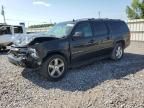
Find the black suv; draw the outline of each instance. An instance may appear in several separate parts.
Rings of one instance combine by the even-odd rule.
[[[41,74],[47,78],[52,81],[56,81],[60,79],[64,76],[67,71],[68,68],[83,65],[87,63],[89,63],[102,58],[109,57],[114,60],[119,60],[123,57],[124,51],[124,50],[130,43],[130,32],[127,25],[124,21],[119,20],[105,19],[83,19],[79,20],[75,20],[61,23],[57,24],[51,28],[48,32],[39,34],[33,34],[20,37],[15,40],[8,55],[8,58],[10,62],[16,65],[29,68],[39,68],[40,70],[40,74]]]

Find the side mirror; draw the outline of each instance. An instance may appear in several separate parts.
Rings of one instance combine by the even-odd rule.
[[[83,36],[83,33],[81,32],[74,32],[76,33],[72,36],[75,38],[79,38]]]

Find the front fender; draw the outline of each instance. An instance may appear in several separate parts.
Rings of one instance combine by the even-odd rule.
[[[47,57],[53,54],[61,54],[63,56],[69,61],[70,55],[69,46],[69,42],[64,40],[54,40],[56,41],[48,42],[44,42],[39,44],[35,46],[36,51],[37,50],[39,57],[39,58],[43,63],[47,58]]]

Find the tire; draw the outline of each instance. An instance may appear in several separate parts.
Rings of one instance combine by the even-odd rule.
[[[2,49],[5,50],[6,50],[6,46],[3,46]]]
[[[53,56],[49,56],[48,58],[43,64],[41,68],[41,73],[39,74],[41,74],[45,77],[50,81],[58,81],[64,77],[66,72],[67,72],[68,67],[66,59],[62,56],[60,55],[51,55]]]
[[[0,51],[2,51],[3,47],[4,46],[0,46]]]
[[[124,54],[124,50],[123,45],[122,43],[116,43],[116,44],[111,54],[111,59],[116,61],[122,59]]]

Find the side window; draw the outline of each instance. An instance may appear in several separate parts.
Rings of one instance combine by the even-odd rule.
[[[94,23],[93,21],[94,31],[94,35],[98,37],[100,36],[104,36],[108,34],[108,31],[106,26],[104,22],[100,21],[95,21]]]
[[[0,26],[0,35],[13,34],[11,32],[11,28],[9,27],[2,26],[1,28]]]
[[[92,37],[93,36],[91,26],[89,22],[82,22],[80,23],[76,26],[76,27],[74,31],[74,33],[78,32],[82,32],[85,38],[86,37]]]
[[[116,20],[115,22],[113,21],[114,22],[109,22],[110,26],[110,28],[113,34],[114,33],[115,35],[115,33],[119,33],[120,31],[120,22],[119,24]]]
[[[113,22],[115,21],[111,22],[109,22],[110,28],[113,34],[122,33],[129,32],[129,30],[127,26],[124,22],[118,21]]]
[[[121,22],[121,28],[124,33],[127,32],[129,32],[129,29],[126,23],[125,22]]]
[[[7,28],[6,33],[7,34],[12,34],[11,29],[11,27],[7,27],[6,30]]]
[[[14,32],[15,34],[22,33],[23,33],[23,30],[21,26],[14,26]]]

